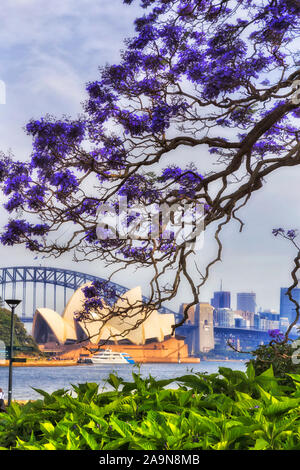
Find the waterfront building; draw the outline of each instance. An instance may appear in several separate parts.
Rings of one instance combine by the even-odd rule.
[[[258,312],[259,318],[259,327],[261,330],[265,330],[280,329],[280,317],[279,313],[274,310],[266,310]]]
[[[244,293],[237,293],[237,310],[240,310],[245,312],[249,312],[254,314],[256,310],[256,294],[251,292],[252,293],[248,293],[242,292]]]
[[[247,328],[247,323],[245,319],[241,317],[235,317],[234,320],[235,324],[234,322],[234,327],[237,328]]]
[[[188,348],[182,336],[172,336],[172,327],[175,323],[175,314],[161,314],[156,311],[150,311],[143,305],[141,288],[137,287],[126,292],[116,303],[113,307],[108,307],[103,301],[103,308],[93,314],[91,319],[86,321],[76,321],[74,316],[75,312],[80,311],[85,299],[82,289],[92,283],[87,283],[79,288],[72,296],[65,308],[62,315],[48,308],[37,308],[33,320],[33,337],[43,351],[58,351],[66,357],[76,358],[80,353],[83,346],[90,346],[108,345],[112,349],[129,353],[138,362],[149,362],[193,362],[188,356]],[[126,309],[126,317],[121,313]]]
[[[257,312],[256,314],[255,312],[253,320],[253,325],[254,329],[258,329],[256,330],[260,329],[260,316]]]
[[[237,310],[236,313],[242,317],[245,322],[245,324],[249,327],[254,327],[254,318],[255,314],[251,312],[247,311]]]
[[[296,317],[296,307],[294,303],[289,299],[288,295],[286,295],[288,288],[280,288],[280,322],[282,326],[286,329],[290,323],[294,321]],[[292,291],[292,295],[295,300],[300,304],[300,288],[294,288]]]
[[[280,317],[280,324],[279,329],[284,332],[285,331],[287,330],[290,324],[288,317]]]
[[[156,311],[152,311],[150,315],[142,304],[142,297],[141,288],[137,287],[128,291],[117,301],[114,307],[115,311],[119,309],[130,308],[130,312],[126,317],[126,323],[124,320],[124,314],[116,315],[111,315],[111,308],[106,306],[98,312],[93,314],[95,319],[84,321],[75,321],[74,313],[82,308],[85,298],[82,289],[83,285],[72,296],[63,312],[62,316],[53,310],[46,308],[38,308],[35,313],[33,321],[33,336],[37,343],[57,342],[59,344],[63,344],[78,341],[82,341],[89,338],[93,344],[98,344],[102,339],[113,343],[118,342],[119,343],[145,344],[153,340],[160,342],[171,335],[174,318],[174,314],[160,314]],[[141,323],[137,328],[133,328],[137,323]]]
[[[214,319],[214,324],[215,326],[224,327],[232,327],[234,323],[233,316],[233,311],[229,308],[215,308],[213,313]]]
[[[227,308],[215,308],[214,311],[214,326],[226,328],[246,328],[250,326],[250,322],[247,316],[243,317],[243,312],[235,311],[231,309]]]

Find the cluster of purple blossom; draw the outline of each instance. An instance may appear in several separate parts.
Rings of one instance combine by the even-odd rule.
[[[298,231],[295,229],[284,230],[283,228],[277,228],[272,230],[272,234],[275,236],[276,236],[280,235],[290,239],[290,240],[294,240],[297,236],[298,235]]]
[[[6,226],[6,231],[1,235],[0,240],[3,245],[7,245],[11,246],[18,243],[22,240],[26,240],[28,244],[28,248],[33,251],[38,250],[40,245],[37,240],[30,239],[30,237],[35,236],[44,236],[48,231],[50,227],[46,224],[38,224],[34,225],[22,219],[23,220],[11,220]]]
[[[116,287],[107,281],[96,280],[92,282],[92,284],[82,288],[85,298],[83,306],[81,310],[77,312],[75,317],[77,321],[83,320],[88,317],[91,311],[98,312],[106,306],[110,306],[111,307],[115,304],[119,297],[117,292]]]
[[[276,341],[282,341],[284,338],[284,334],[278,329],[274,329],[272,330],[268,330],[268,333],[270,337]]]

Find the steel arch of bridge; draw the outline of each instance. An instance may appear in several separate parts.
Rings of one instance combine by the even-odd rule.
[[[22,318],[25,318],[26,308],[26,287],[28,283],[33,283],[33,315],[36,309],[36,288],[38,283],[43,283],[43,303],[46,308],[46,301],[47,285],[54,285],[54,310],[56,310],[56,286],[64,287],[64,306],[67,301],[66,297],[67,289],[71,289],[75,291],[81,286],[87,282],[100,281],[106,281],[104,278],[76,271],[59,268],[35,266],[14,266],[12,267],[4,267],[0,268],[0,284],[2,287],[2,298],[4,301],[6,294],[6,287],[12,283],[12,297],[15,298],[16,292],[16,287],[18,283],[23,283]],[[122,295],[130,289],[110,281],[109,285],[115,288],[118,295]],[[171,310],[165,307],[162,307],[158,310],[162,313],[171,313],[177,315]],[[147,301],[147,297],[143,297],[143,301]]]

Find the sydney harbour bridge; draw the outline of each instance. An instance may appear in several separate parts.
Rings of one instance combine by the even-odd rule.
[[[89,274],[76,271],[59,268],[38,266],[15,266],[0,268],[0,289],[2,301],[8,298],[19,298],[22,302],[20,307],[23,312],[18,315],[23,323],[31,323],[37,307],[44,307],[51,308],[56,311],[62,311],[66,305],[69,297],[79,288],[84,284],[88,282],[99,281],[106,281],[105,279]],[[267,331],[250,328],[230,328],[214,327],[214,336],[216,341],[224,343],[229,338],[238,338],[243,343],[251,344],[254,347],[262,343],[266,343],[270,340]],[[197,325],[183,325],[178,333],[187,337],[190,353],[197,328]],[[114,287],[118,295],[122,295],[129,290],[128,288],[110,281],[109,284]],[[181,318],[180,314],[162,306],[159,310],[160,313],[171,313],[175,315],[176,323]],[[58,300],[63,303],[62,308],[57,310]],[[145,296],[144,301],[148,300]]]
[[[0,268],[0,283],[1,295],[2,301],[9,297],[14,298],[19,297],[22,301],[21,305],[22,311],[20,318],[23,322],[31,322],[34,314],[37,307],[47,307],[57,311],[57,304],[58,294],[63,297],[63,309],[68,301],[68,294],[75,292],[81,286],[87,282],[100,281],[106,281],[105,279],[92,275],[76,271],[52,267],[32,266],[15,266],[13,267],[4,267]],[[130,289],[110,281],[109,285],[113,287],[118,295],[122,295]],[[176,313],[165,307],[161,307],[159,313]],[[143,297],[144,301],[147,301],[147,297]],[[30,307],[28,307],[28,301],[30,301]]]

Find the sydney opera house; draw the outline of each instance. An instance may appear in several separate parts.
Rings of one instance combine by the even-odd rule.
[[[191,362],[198,362],[199,358],[188,358],[188,349],[183,337],[172,336],[172,325],[176,322],[173,314],[161,314],[154,310],[150,312],[143,305],[141,287],[136,287],[126,292],[116,303],[113,307],[109,307],[104,304],[103,308],[93,314],[91,319],[83,321],[76,320],[75,313],[81,310],[85,299],[82,289],[91,283],[87,283],[79,288],[71,297],[62,314],[48,308],[37,308],[33,320],[32,335],[43,351],[59,355],[65,359],[78,359],[79,355],[96,349],[96,347],[109,345],[110,349],[129,353],[138,362]],[[126,316],[117,313],[126,311]]]

